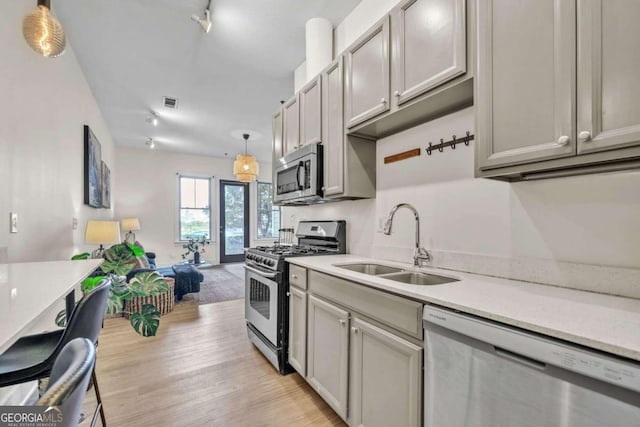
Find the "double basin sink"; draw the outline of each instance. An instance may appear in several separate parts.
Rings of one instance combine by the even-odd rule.
[[[458,281],[458,279],[431,274],[419,272],[406,271],[400,268],[371,263],[352,263],[354,264],[335,265],[336,267],[356,272],[391,280],[407,284],[423,286],[439,285]]]

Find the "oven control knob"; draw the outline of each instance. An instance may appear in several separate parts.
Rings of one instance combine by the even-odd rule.
[[[270,260],[268,264],[268,265],[272,267],[275,266],[276,262],[274,260]]]

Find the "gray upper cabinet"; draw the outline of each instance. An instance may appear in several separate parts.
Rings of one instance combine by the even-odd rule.
[[[344,193],[344,129],[343,88],[343,58],[342,56],[322,73],[322,124],[324,139],[323,143],[324,149],[324,193],[325,197]]]
[[[272,132],[273,138],[272,142],[273,158],[274,163],[283,156],[283,110],[279,109],[272,117]]]
[[[393,104],[400,105],[466,72],[466,0],[404,0],[391,14],[391,28],[392,48]]]
[[[320,74],[301,89],[299,93],[300,105],[300,145],[315,144],[322,142],[322,123],[321,119],[322,97],[322,80]]]
[[[640,50],[637,46],[640,36],[640,2],[624,0],[578,0],[578,118],[577,122],[578,152],[580,154],[640,145],[640,85],[638,79],[640,75]]]
[[[574,102],[576,83],[576,0],[477,0],[478,30],[478,40],[476,84],[476,135],[480,143],[476,148],[476,166],[481,170],[571,156],[576,153],[575,116]]]
[[[640,168],[640,87],[637,83],[640,70],[640,52],[635,45],[640,36],[640,27],[636,22],[640,12],[640,3],[627,0],[477,0],[478,60],[476,78],[476,176],[515,180],[527,180]]]
[[[345,110],[346,124],[349,128],[389,110],[390,106],[389,100],[390,88],[389,24],[389,16],[386,16],[350,47],[345,51]]]
[[[296,149],[300,144],[300,123],[299,98],[297,94],[283,105],[283,154],[286,154]]]

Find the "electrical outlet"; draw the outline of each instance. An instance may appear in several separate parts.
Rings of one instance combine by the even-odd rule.
[[[72,217],[72,230],[77,230],[78,226],[78,219],[74,217],[73,219]]]
[[[18,217],[17,213],[11,212],[10,215],[10,233],[17,233],[18,231]]]
[[[376,232],[381,233],[383,233],[384,229],[385,218],[383,217],[378,217],[377,221],[377,225]]]

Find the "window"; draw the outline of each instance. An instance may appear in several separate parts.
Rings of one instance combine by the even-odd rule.
[[[179,240],[183,241],[192,238],[198,239],[203,237],[206,238],[211,238],[211,217],[210,200],[211,191],[210,187],[211,183],[211,179],[185,176],[179,176]]]
[[[280,207],[272,205],[272,196],[273,192],[271,183],[257,182],[257,205],[258,209],[257,216],[257,239],[278,239],[281,217]]]

